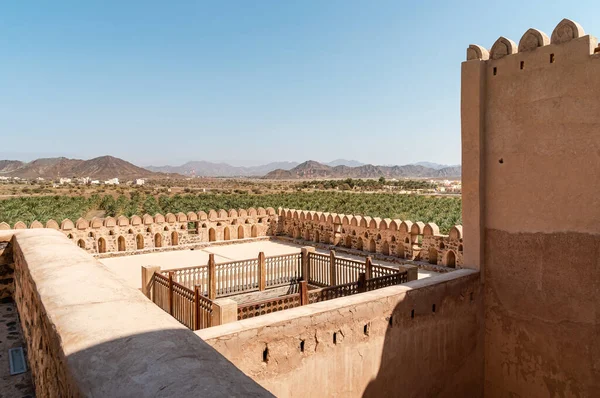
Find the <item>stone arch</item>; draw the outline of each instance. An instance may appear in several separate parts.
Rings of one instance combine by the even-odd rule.
[[[116,226],[116,220],[112,217],[108,217],[104,219],[104,224],[103,222],[104,227],[108,228],[112,228]]]
[[[406,221],[402,221],[399,227],[399,231],[402,233],[406,234],[410,233],[413,223],[413,222],[409,220],[404,220]]]
[[[462,239],[462,225],[455,225],[450,231],[449,236],[451,240],[458,240]]]
[[[207,213],[203,211],[199,211],[197,214],[198,219],[202,221],[208,220],[208,217]]]
[[[567,19],[563,19],[555,28],[552,33],[551,38],[551,44],[562,44],[585,35],[583,28],[577,23],[571,20]]]
[[[0,230],[10,230],[11,228],[9,224],[5,222],[0,222]]]
[[[14,229],[27,229],[27,225],[22,221],[19,221],[14,225]]]
[[[154,220],[153,217],[148,214],[146,214],[142,217],[143,221],[144,226],[145,225],[149,225],[153,224]]]
[[[118,251],[120,251],[121,252],[126,250],[126,242],[124,236],[119,236],[117,240]]]
[[[273,209],[275,208],[269,207],[267,208],[266,209],[267,215],[272,216],[276,214],[275,210]]]
[[[102,236],[98,241],[98,253],[106,253],[106,241]]]
[[[165,221],[168,223],[172,223],[176,222],[176,217],[175,215],[171,213],[167,213],[165,216]]]
[[[350,221],[350,225],[357,227],[360,222],[361,217],[359,216],[352,216]]]
[[[266,210],[264,208],[260,207],[257,209],[257,213],[259,216],[263,216],[266,215]]]
[[[396,253],[399,258],[404,259],[405,257],[405,248],[403,243],[401,242],[399,242],[397,248]]]
[[[218,215],[216,211],[211,209],[208,214],[208,219],[211,221],[215,221],[218,217]]]
[[[390,253],[389,249],[389,245],[388,241],[384,241],[382,245],[381,250],[382,254],[387,255],[391,254]]]
[[[238,217],[247,217],[247,211],[244,209],[239,209],[238,212]]]
[[[145,249],[144,248],[144,238],[142,234],[138,234],[136,237],[136,246],[137,250]]]
[[[342,225],[349,225],[350,223],[350,218],[346,215],[345,214],[342,218]]]
[[[84,240],[83,239],[79,239],[77,242],[77,246],[85,250],[86,248],[86,244]]]
[[[437,264],[438,260],[438,252],[434,247],[430,247],[428,253],[428,260],[430,264]]]
[[[154,237],[154,246],[158,248],[162,247],[162,236],[160,233],[156,233]]]
[[[461,244],[459,244],[457,250],[458,248],[458,252],[462,253],[463,251],[463,245]]]
[[[521,38],[519,42],[518,48],[518,52],[523,52],[535,50],[536,48],[544,46],[549,44],[550,40],[547,35],[543,32],[533,28],[527,30]]]
[[[369,221],[369,228],[375,229],[379,229],[380,227],[381,219],[379,218],[374,218]]]
[[[34,229],[43,228],[43,224],[36,220],[32,222],[30,226],[30,229]]]
[[[58,223],[54,220],[51,219],[46,222],[46,228],[51,229],[59,230],[59,226]]]
[[[179,243],[179,235],[177,231],[173,231],[171,234],[171,245],[173,246],[177,246]]]
[[[510,55],[517,53],[517,46],[515,42],[511,40],[504,37],[501,37],[496,40],[490,51],[490,57],[493,61],[504,57]]]
[[[358,237],[357,240],[356,244],[356,248],[359,250],[363,250],[363,241],[361,237]]]
[[[244,228],[243,225],[239,225],[238,228],[238,239],[243,239],[245,234]]]
[[[258,237],[258,227],[256,225],[252,225],[251,232],[251,237]]]
[[[71,230],[75,228],[74,224],[70,219],[66,219],[62,221],[60,227],[61,230],[66,231]],[[18,224],[21,225],[19,223],[23,224],[24,223],[20,222],[16,224]],[[15,229],[19,229],[17,228],[15,226]]]
[[[192,212],[188,212],[187,215],[188,222],[189,221],[198,221],[198,215],[196,213]]]
[[[84,230],[88,228],[89,226],[89,225],[88,221],[82,218],[79,218],[76,222],[76,228],[79,230]]]
[[[401,221],[399,220],[392,220],[389,224],[388,230],[394,232],[398,231],[399,227],[399,226],[401,223]]]
[[[301,232],[299,227],[295,227],[294,230],[293,235],[295,239],[300,239],[301,237]]]
[[[256,217],[257,215],[257,211],[256,209],[251,207],[251,208],[248,209],[248,216],[252,217]],[[289,215],[289,209],[288,211],[288,217]]]
[[[133,215],[132,217],[131,215],[130,224],[133,226],[138,226],[142,224],[142,219],[138,216],[137,215]]]
[[[456,267],[456,256],[454,252],[455,251],[449,250],[446,254],[444,261],[444,265],[447,267],[454,268]]]
[[[367,228],[371,220],[371,218],[367,216],[368,217],[363,217],[360,219],[359,226],[362,227]]]
[[[334,218],[332,214],[328,214],[326,217],[326,222],[329,224],[333,224],[334,222]]]
[[[117,219],[117,225],[120,226],[128,226],[129,224],[129,220],[127,217],[120,215]]]
[[[467,61],[472,60],[488,60],[489,58],[489,54],[488,50],[481,46],[473,44],[472,44],[468,47],[467,51],[467,55],[466,57]]]
[[[352,237],[351,235],[347,235],[345,239],[345,244],[343,245],[347,248],[352,248]]]
[[[167,226],[166,226],[162,229],[166,232],[168,232],[169,231],[169,227]]]
[[[336,214],[334,218],[334,224],[340,224],[342,223],[340,215],[338,215]]]
[[[439,249],[441,250],[445,249],[445,245],[443,241],[440,241],[439,245]]]
[[[314,235],[314,241],[315,243],[319,243],[320,241],[320,234],[319,230],[315,230]]]
[[[439,235],[439,227],[434,223],[427,223],[423,229],[423,235],[426,236],[432,236]]]
[[[176,216],[178,222],[187,222],[188,220],[187,215],[182,212],[178,212]]]
[[[209,231],[209,242],[213,242],[216,241],[216,232],[214,228],[210,228]]]
[[[321,213],[319,217],[319,220],[317,220],[321,223],[325,223],[326,221],[326,217],[324,213]]]
[[[230,209],[228,213],[228,217],[233,218],[237,218],[238,216],[238,212],[234,209]]]
[[[379,224],[379,228],[382,230],[388,230],[390,225],[392,221],[391,219],[387,218],[382,220],[381,220]]]
[[[224,209],[220,209],[218,212],[218,217],[219,219],[223,219],[228,218],[228,214]]]
[[[369,251],[373,253],[377,252],[376,251],[376,242],[372,237],[369,242]]]
[[[134,234],[134,230],[130,228],[128,231],[129,234]]]
[[[225,226],[223,231],[224,235],[224,240],[231,240],[230,231],[229,227]]]

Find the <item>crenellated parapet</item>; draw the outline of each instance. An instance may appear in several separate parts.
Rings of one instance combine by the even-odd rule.
[[[279,233],[289,236],[295,239],[336,246],[405,259],[426,261],[432,264],[454,267],[460,267],[462,263],[463,242],[462,237],[462,226],[454,226],[448,235],[441,234],[437,225],[433,223],[426,224],[419,221],[383,219],[376,217],[287,209],[279,208]]]
[[[126,252],[171,246],[216,241],[225,241],[274,235],[277,224],[277,214],[273,208],[217,210],[172,214],[139,215],[86,219],[80,218],[74,222],[68,219],[63,220],[59,223],[54,220],[48,220],[45,225],[36,220],[28,226],[20,220],[12,227],[5,222],[0,223],[0,230],[36,228],[47,228],[61,231],[81,248],[91,253]]]
[[[471,45],[467,48],[466,61],[478,60],[483,61],[490,61],[490,64],[497,64],[493,61],[505,60],[505,63],[495,66],[494,75],[541,66],[545,63],[554,63],[556,59],[565,62],[575,59],[580,55],[588,56],[597,52],[597,39],[591,35],[586,36],[583,28],[577,23],[568,19],[563,19],[555,28],[550,37],[542,31],[532,28],[527,30],[520,39],[518,44],[509,38],[502,37],[498,38],[489,51],[480,45]],[[509,59],[517,58],[520,62],[510,63]],[[525,59],[536,64],[529,65],[525,64]],[[500,65],[509,69],[500,69]],[[540,50],[545,56],[540,57]],[[536,56],[531,55],[537,50]]]

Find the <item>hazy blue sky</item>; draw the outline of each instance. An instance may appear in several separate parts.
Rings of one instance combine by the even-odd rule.
[[[490,47],[501,34],[516,41],[532,26],[549,34],[564,16],[581,23],[588,34],[600,34],[597,2],[508,1],[381,1],[377,0],[253,1],[31,1],[3,1],[0,10],[0,155],[25,158],[41,155],[89,158],[110,153],[141,165],[182,163],[188,160],[223,160],[238,164],[261,163],[267,161],[347,158],[378,164],[404,164],[421,160],[449,163],[460,163],[460,65],[470,42]]]

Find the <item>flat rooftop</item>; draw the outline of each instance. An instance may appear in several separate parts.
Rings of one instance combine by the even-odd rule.
[[[141,288],[141,267],[146,265],[160,266],[163,270],[207,265],[210,254],[214,254],[216,263],[221,263],[248,259],[257,257],[260,251],[264,252],[266,257],[280,255],[298,253],[303,246],[287,242],[263,240],[252,242],[210,246],[199,249],[187,249],[117,257],[100,259],[99,261],[105,265],[109,270],[122,279],[130,286],[136,288]],[[419,269],[418,274],[419,279],[440,275],[436,272]],[[365,257],[336,252],[337,257],[364,261]],[[398,264],[375,260],[372,263],[396,268],[400,268]],[[326,250],[315,249],[320,253],[330,253]]]

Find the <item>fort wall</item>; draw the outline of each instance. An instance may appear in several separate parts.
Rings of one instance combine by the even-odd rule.
[[[27,346],[26,351],[38,397],[73,396],[187,396],[191,395],[212,396],[270,396],[267,392],[172,317],[150,301],[138,290],[127,286],[90,255],[69,242],[62,233],[49,229],[0,232],[2,240],[9,240],[15,264],[15,300]]]
[[[489,52],[481,46],[470,45],[462,70],[463,208],[464,235],[467,242],[464,259],[466,266],[480,268],[485,284],[485,395],[490,397],[511,396],[594,396],[600,388],[599,344],[598,339],[600,305],[597,286],[600,266],[600,140],[598,134],[600,130],[600,54],[596,38],[585,34],[582,27],[570,20],[562,20],[549,36],[534,28],[525,32],[518,44],[503,37],[499,38]]]
[[[438,397],[483,396],[482,300],[478,273],[471,270],[460,270],[429,279],[421,280],[340,299],[327,301],[202,330],[195,332],[243,371],[275,395],[283,397],[326,396],[363,397],[398,396],[409,397],[434,396]]]

